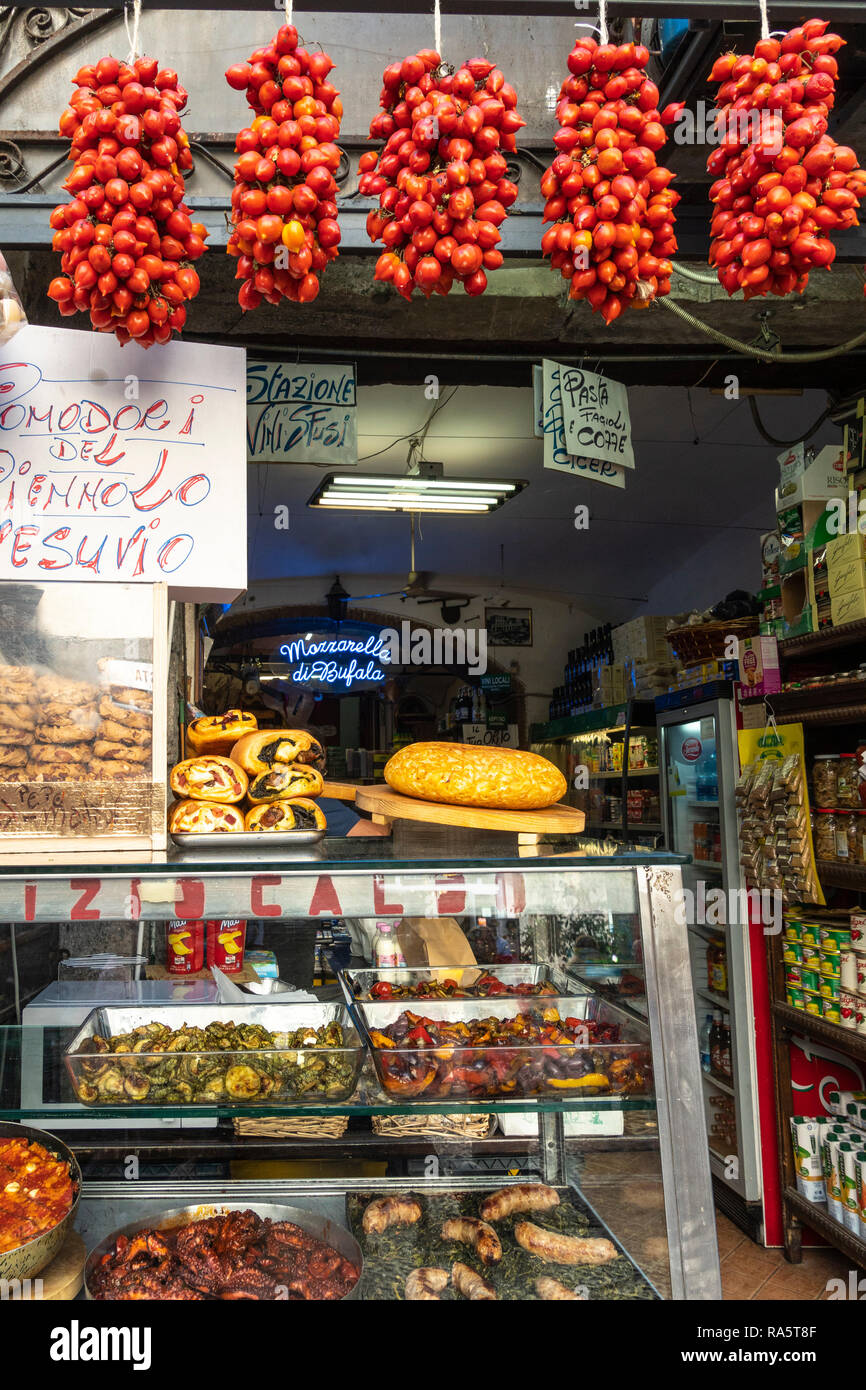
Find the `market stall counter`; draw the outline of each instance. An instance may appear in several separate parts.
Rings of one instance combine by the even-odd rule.
[[[172,849],[163,862],[89,869],[86,879],[59,865],[25,875],[10,868],[0,872],[0,918],[89,942],[93,970],[24,999],[21,1025],[0,1029],[0,1120],[38,1128],[68,1144],[83,1168],[76,1237],[92,1257],[78,1280],[92,1298],[122,1297],[131,1278],[143,1297],[442,1299],[715,1299],[721,1295],[685,926],[678,911],[682,860],[666,854],[587,858],[563,841],[522,852],[507,839],[405,828],[391,840],[326,840],[293,853],[223,849],[203,856]],[[219,1001],[209,973],[169,973],[159,962],[218,948],[229,975],[243,940],[286,943],[315,927],[352,933],[352,962],[329,960],[314,993],[235,971],[231,1001]],[[438,958],[383,969],[369,948],[371,929],[416,930],[445,921],[466,945],[460,964]],[[255,1278],[244,1293],[223,1266],[220,1285],[193,1254],[219,1230]],[[333,1277],[317,1283],[322,1261],[333,1263]],[[103,961],[128,962],[114,978]],[[285,1242],[297,1247],[289,1278]]]

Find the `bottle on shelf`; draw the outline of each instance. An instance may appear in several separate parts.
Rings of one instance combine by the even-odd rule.
[[[710,1070],[714,1075],[719,1076],[723,1075],[722,1062],[723,1034],[723,1019],[720,1011],[714,1011],[712,1018],[712,1025],[710,1035],[710,1057],[711,1061]]]
[[[707,1013],[700,1034],[700,1061],[702,1071],[708,1075],[711,1071],[711,1045],[710,1041],[713,1024],[712,1014]]]
[[[399,945],[395,930],[395,925],[391,920],[377,920],[377,928],[372,950],[373,964],[375,968],[392,968],[405,966],[406,962]]]
[[[729,1021],[724,1020],[722,1026],[721,1058],[720,1058],[722,1075],[728,1080],[732,1080],[732,1055],[731,1032]]]

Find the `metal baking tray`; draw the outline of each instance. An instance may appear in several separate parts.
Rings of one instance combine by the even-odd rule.
[[[97,1301],[97,1296],[91,1290],[92,1273],[104,1256],[112,1250],[119,1235],[131,1237],[143,1230],[171,1230],[232,1211],[252,1211],[261,1218],[279,1222],[292,1222],[314,1237],[331,1246],[359,1270],[359,1279],[341,1301],[359,1299],[363,1272],[363,1254],[358,1243],[346,1227],[322,1215],[293,1206],[254,1202],[231,1201],[217,1205],[198,1204],[169,1210],[152,1219],[140,1218],[114,1231],[106,1237],[89,1253],[85,1267],[85,1288],[87,1300]]]
[[[489,1179],[471,1187],[455,1180],[452,1187],[406,1181],[402,1188],[389,1187],[388,1196],[414,1197],[422,1207],[422,1220],[412,1225],[393,1225],[382,1235],[364,1233],[362,1216],[369,1202],[383,1194],[376,1188],[351,1190],[347,1195],[347,1212],[351,1230],[355,1232],[365,1258],[361,1297],[366,1301],[405,1301],[405,1279],[416,1267],[429,1266],[450,1269],[455,1258],[465,1261],[491,1284],[501,1301],[530,1301],[540,1298],[534,1283],[539,1276],[551,1276],[577,1291],[585,1300],[659,1300],[659,1291],[581,1191],[572,1185],[555,1187],[561,1205],[542,1211],[522,1210],[497,1221],[495,1227],[504,1249],[502,1262],[482,1268],[470,1246],[441,1238],[442,1221],[456,1217],[477,1217],[483,1198],[510,1185],[497,1188]],[[609,1238],[619,1257],[602,1265],[545,1263],[516,1244],[513,1226],[524,1220],[565,1234]],[[460,1300],[450,1284],[440,1295],[443,1301]]]
[[[101,1007],[91,1012],[68,1046],[64,1059],[76,1096],[84,1105],[216,1105],[254,1107],[303,1099],[304,1104],[345,1100],[353,1094],[366,1052],[349,1009],[340,1003],[255,1003]],[[174,1030],[187,1026],[204,1028],[210,1023],[258,1024],[276,1034],[338,1022],[343,1029],[344,1045],[340,1048],[318,1046],[209,1052],[78,1053],[82,1045],[97,1034],[106,1037],[119,1036],[156,1021]],[[307,1078],[298,1073],[321,1063],[339,1062],[340,1077],[329,1077],[327,1089],[303,1088]],[[255,1077],[233,1077],[234,1091],[225,1091],[226,1072],[241,1067],[254,1070]],[[240,1082],[251,1080],[259,1086],[250,1094],[239,1094]],[[217,1079],[197,1091],[198,1079],[210,1074]],[[102,1061],[113,1070],[109,1088],[106,1073],[96,1071]],[[80,1094],[84,1086],[98,1091],[95,1098]],[[135,1094],[143,1090],[142,1079],[149,1083],[145,1094]],[[161,1092],[151,1096],[156,1080]],[[178,1062],[169,1073],[166,1063]],[[286,1065],[289,1052],[296,1061]]]
[[[280,847],[302,847],[317,844],[328,834],[326,829],[309,830],[244,832],[213,832],[208,834],[180,833],[169,832],[171,838],[179,847],[196,850],[247,848]]]
[[[652,1071],[648,1028],[596,996],[586,993],[580,995],[467,999],[355,1002],[352,1008],[368,1043],[379,1080],[386,1093],[393,1099],[408,1098],[421,1102],[453,1099],[482,1100],[501,1097],[513,1100],[542,1095],[574,1097],[652,1096]],[[568,1017],[618,1025],[618,1042],[532,1043],[510,1042],[486,1047],[452,1042],[422,1048],[377,1046],[373,1034],[391,1025],[406,1011],[434,1021],[452,1023],[491,1018],[508,1019],[529,1011],[537,1012],[554,1006],[563,1020]],[[605,1076],[605,1082],[579,1082],[582,1077]],[[506,1067],[501,1076],[492,1062],[494,1057]]]
[[[394,985],[415,986],[429,981],[450,979],[455,981],[462,992],[449,997],[494,998],[541,998],[555,996],[527,995],[476,995],[472,992],[476,980],[488,973],[510,988],[524,984],[536,985],[547,980],[554,988],[554,994],[565,996],[582,993],[583,987],[566,982],[547,965],[526,963],[509,965],[494,965],[376,968],[355,969],[347,968],[337,970],[337,977],[347,1003],[372,1002],[370,990],[378,982],[388,982]],[[411,996],[402,1001],[410,1005],[413,997],[419,1002],[424,1002],[425,996]]]

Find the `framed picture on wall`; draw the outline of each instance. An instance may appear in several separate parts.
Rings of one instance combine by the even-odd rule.
[[[509,608],[485,609],[485,622],[488,646],[529,646],[533,645],[532,626],[532,610],[528,608]]]

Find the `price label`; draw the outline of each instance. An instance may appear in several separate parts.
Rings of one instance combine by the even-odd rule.
[[[100,662],[100,679],[102,684],[108,686],[119,686],[151,692],[153,691],[153,664],[146,662],[138,662],[109,658]]]

